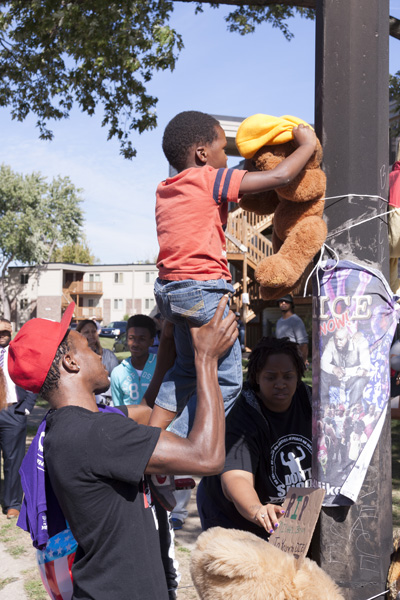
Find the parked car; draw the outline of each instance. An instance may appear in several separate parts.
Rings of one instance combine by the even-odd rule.
[[[102,337],[116,338],[122,333],[126,332],[127,321],[115,321],[104,327],[102,327],[99,334],[101,338]]]
[[[125,331],[124,333],[122,333],[115,339],[113,347],[113,352],[117,353],[121,352],[125,352],[129,351],[129,349],[127,343],[127,335]]]

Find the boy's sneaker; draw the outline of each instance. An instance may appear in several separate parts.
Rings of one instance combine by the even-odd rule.
[[[176,501],[173,492],[175,488],[174,478],[168,475],[151,475],[149,479],[149,483],[151,492],[165,510],[172,511],[176,504]]]

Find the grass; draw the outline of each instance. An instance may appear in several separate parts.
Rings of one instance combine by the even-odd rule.
[[[102,347],[111,350],[113,349],[114,342],[114,338],[108,338],[100,337],[100,342]],[[119,352],[115,354],[120,362],[124,359],[130,357],[130,352]]]
[[[18,578],[14,577],[7,577],[9,578],[1,579],[0,580],[0,591],[6,586],[11,583],[18,581]]]
[[[29,571],[27,574],[28,576],[24,583],[24,588],[26,593],[30,600],[48,600],[49,597],[43,586],[41,579],[37,576],[33,576]]]

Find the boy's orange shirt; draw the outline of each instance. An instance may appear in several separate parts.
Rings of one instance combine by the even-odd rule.
[[[160,183],[156,193],[156,217],[157,233],[160,250],[157,264],[160,279],[175,281],[191,279],[203,281],[222,278],[231,281],[226,256],[226,246],[223,228],[227,220],[228,202],[238,202],[240,184],[247,171],[235,169],[215,169],[209,166],[198,168],[189,168]]]

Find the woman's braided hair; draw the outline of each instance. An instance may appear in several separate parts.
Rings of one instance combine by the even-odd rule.
[[[289,338],[285,338],[263,337],[257,344],[252,351],[249,358],[247,380],[248,384],[254,391],[258,391],[259,387],[256,380],[257,374],[264,368],[267,361],[270,356],[278,354],[285,354],[291,358],[297,372],[298,382],[300,382],[305,372],[305,365],[296,343],[290,341]]]

